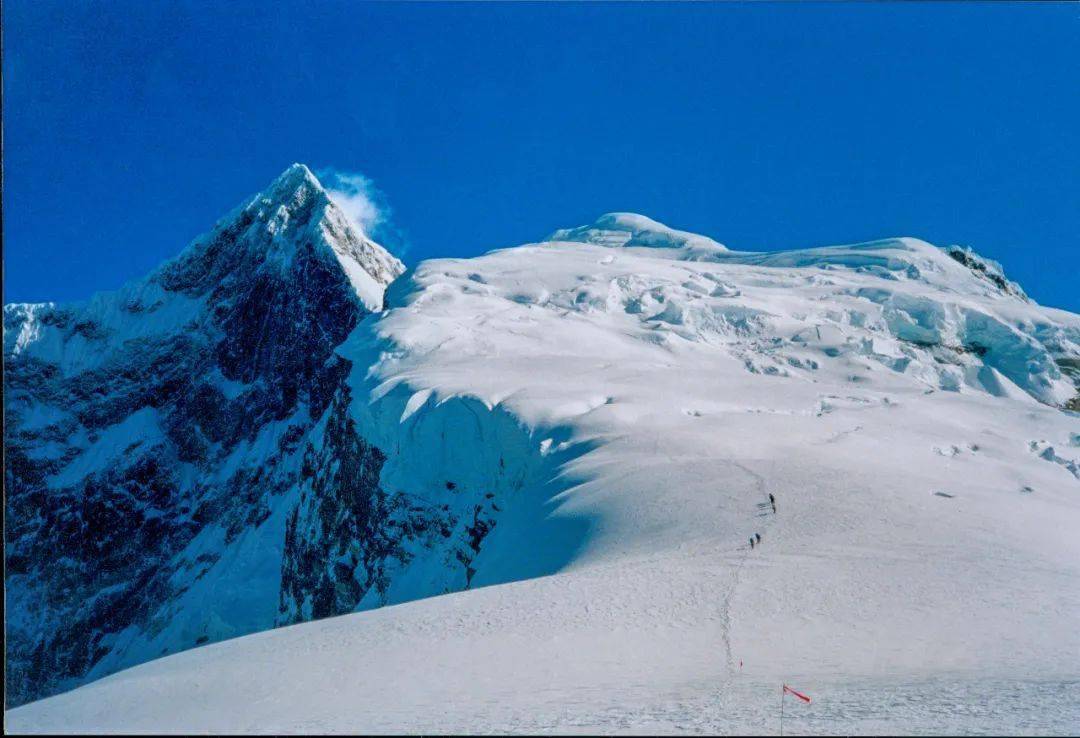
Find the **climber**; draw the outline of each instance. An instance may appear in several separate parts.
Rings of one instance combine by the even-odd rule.
[[[750,542],[750,546],[751,550],[753,550],[755,545],[755,540],[753,536],[751,536],[749,540]]]
[[[761,541],[761,534],[759,533],[755,533],[755,537],[757,545],[760,545]]]

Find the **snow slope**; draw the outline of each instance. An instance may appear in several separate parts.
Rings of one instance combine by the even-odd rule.
[[[789,704],[786,728],[793,732],[1076,732],[1080,727],[1080,478],[1080,428],[1068,369],[1080,355],[1080,316],[1035,305],[988,263],[909,238],[801,251],[746,254],[637,216],[615,213],[582,228],[556,231],[554,240],[467,258],[426,261],[390,285],[386,313],[361,321],[337,353],[352,363],[348,413],[369,443],[386,452],[379,485],[474,514],[479,538],[466,567],[465,591],[410,601],[446,587],[445,562],[434,554],[402,560],[385,596],[390,607],[264,632],[162,658],[5,714],[10,728],[21,731],[407,732],[440,731],[764,732],[774,730],[782,680],[813,695],[813,705]]]

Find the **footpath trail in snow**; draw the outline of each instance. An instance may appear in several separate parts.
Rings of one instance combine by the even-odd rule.
[[[1076,392],[1054,360],[1078,352],[1080,317],[1036,306],[934,247],[911,239],[778,254],[735,254],[713,241],[618,213],[589,227],[558,232],[555,242],[498,251],[476,259],[426,261],[390,287],[387,314],[364,322],[339,352],[354,360],[354,412],[386,439],[444,403],[464,396],[509,414],[528,430],[535,454],[560,459],[551,479],[525,489],[507,508],[477,553],[471,590],[248,636],[164,658],[7,713],[9,725],[21,731],[768,733],[775,730],[781,682],[813,694],[813,705],[790,705],[784,726],[793,733],[1076,733],[1080,728],[1080,483],[1067,466],[1080,456],[1078,418],[1057,408]],[[471,435],[456,427],[441,432],[449,454],[467,458]],[[390,478],[405,479],[409,469],[391,464]],[[764,538],[751,552],[747,541],[756,531]],[[536,560],[562,562],[549,573]]]

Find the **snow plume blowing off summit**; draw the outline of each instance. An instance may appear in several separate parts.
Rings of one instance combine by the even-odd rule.
[[[317,175],[326,188],[327,194],[360,231],[378,239],[393,250],[401,258],[408,252],[408,244],[403,232],[393,223],[393,212],[386,196],[375,184],[372,179],[359,172],[349,172],[330,167],[317,170]]]
[[[363,182],[338,183],[336,196],[299,164],[146,279],[81,305],[5,306],[9,695],[8,725],[19,731],[330,732],[771,732],[783,682],[815,697],[784,718],[791,732],[1075,732],[1080,723],[1080,397],[1080,315],[1038,306],[994,264],[972,251],[903,238],[795,251],[744,253],[634,213],[609,213],[591,224],[555,230],[548,239],[467,259],[430,259],[409,270],[353,224],[379,221]]]

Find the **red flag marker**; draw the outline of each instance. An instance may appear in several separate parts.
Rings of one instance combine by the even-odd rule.
[[[811,698],[799,692],[784,684],[783,687],[784,692],[789,693],[807,703],[811,703]]]
[[[780,710],[780,735],[783,736],[784,699],[784,696],[789,693],[806,703],[811,703],[811,698],[791,688],[788,685],[784,684],[782,686]]]

